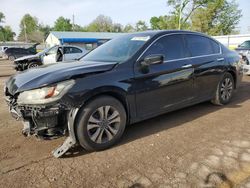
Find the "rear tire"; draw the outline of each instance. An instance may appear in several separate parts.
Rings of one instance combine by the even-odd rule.
[[[229,73],[225,73],[223,77],[219,83],[217,87],[216,94],[215,92],[215,96],[211,101],[212,103],[216,105],[224,105],[229,103],[230,102],[233,95],[234,87],[235,89],[235,84],[233,76]]]
[[[7,58],[11,61],[14,61],[15,59],[15,57],[14,56],[10,56]]]
[[[115,144],[121,137],[125,129],[126,123],[126,112],[122,104],[116,99],[112,97],[108,96],[101,96],[91,101],[79,112],[76,125],[76,134],[80,145],[84,148],[89,151],[94,151],[103,150],[108,148]]]

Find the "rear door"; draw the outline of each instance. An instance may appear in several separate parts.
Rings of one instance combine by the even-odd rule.
[[[73,60],[77,59],[81,57],[83,52],[81,49],[74,47],[64,47],[64,59],[63,59],[64,61]]]
[[[192,64],[194,67],[194,81],[195,97],[198,99],[210,99],[213,95],[217,87],[221,75],[223,71],[224,65],[224,59],[222,54],[220,45],[214,40],[204,36],[193,34],[185,34],[186,45],[190,51],[191,55]]]
[[[147,117],[151,115],[158,114],[166,111],[170,109],[189,103],[193,98],[193,78],[192,78],[194,69],[193,68],[189,58],[189,54],[184,44],[183,35],[181,34],[174,34],[161,37],[156,41],[144,52],[139,60],[135,66],[135,81],[136,95],[137,113],[140,118]],[[150,65],[149,66],[147,71],[142,71],[142,67],[140,63],[145,57],[152,56],[157,54],[164,55],[164,63],[160,64]]]

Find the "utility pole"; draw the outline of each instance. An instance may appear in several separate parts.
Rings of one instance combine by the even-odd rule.
[[[181,26],[182,12],[182,8],[183,4],[182,0],[181,0],[179,10],[179,16],[178,25],[178,29],[181,30]]]

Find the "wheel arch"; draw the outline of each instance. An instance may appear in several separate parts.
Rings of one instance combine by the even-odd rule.
[[[80,112],[84,107],[87,104],[98,97],[105,96],[109,96],[114,98],[118,100],[123,106],[126,112],[127,119],[127,123],[129,123],[130,117],[130,112],[129,103],[127,99],[126,91],[123,90],[123,89],[116,87],[113,86],[109,87],[103,87],[97,88],[94,90],[90,91],[82,97],[84,98],[79,105],[79,110],[76,116],[76,120],[78,118],[78,114],[80,114]]]
[[[237,87],[236,84],[237,86],[237,79],[236,72],[234,70],[230,69],[227,71],[227,72],[231,74],[234,80],[234,89],[238,88]]]

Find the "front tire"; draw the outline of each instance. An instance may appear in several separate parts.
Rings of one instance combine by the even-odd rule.
[[[28,65],[28,69],[35,68],[36,68],[40,65],[39,64],[34,62],[35,63],[31,63]]]
[[[116,99],[112,97],[106,96],[102,96],[95,99],[90,102],[79,112],[77,121],[76,126],[76,134],[80,145],[84,148],[89,151],[94,151],[103,150],[108,148],[115,144],[121,137],[125,129],[126,123],[126,112],[122,104]]]
[[[224,105],[229,103],[230,102],[233,95],[234,87],[235,89],[235,84],[233,76],[229,73],[225,73],[223,77],[219,83],[217,87],[217,88],[214,99],[213,98],[211,102],[216,105]]]

